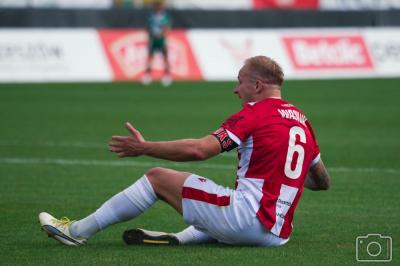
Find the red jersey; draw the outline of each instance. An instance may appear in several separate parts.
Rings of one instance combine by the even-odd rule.
[[[249,204],[255,211],[260,222],[272,233],[283,238],[288,238],[292,231],[292,221],[295,210],[302,192],[306,177],[310,167],[319,161],[320,151],[311,126],[302,112],[297,108],[286,101],[278,98],[268,98],[259,102],[246,104],[241,111],[233,115],[220,126],[225,129],[231,139],[239,145],[237,150],[239,159],[236,183],[236,189],[252,195],[248,200]]]

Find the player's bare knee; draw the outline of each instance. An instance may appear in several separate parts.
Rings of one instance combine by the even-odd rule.
[[[149,169],[145,174],[150,182],[151,184],[155,185],[159,179],[160,179],[164,176],[165,176],[168,169],[161,167],[156,167]]]
[[[325,181],[323,185],[323,190],[329,190],[331,186],[331,179],[328,175],[328,177]]]

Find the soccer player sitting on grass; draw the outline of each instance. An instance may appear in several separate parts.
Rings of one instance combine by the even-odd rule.
[[[195,174],[158,167],[149,170],[132,185],[105,202],[101,207],[87,217],[77,221],[59,220],[47,213],[40,213],[39,218],[42,228],[50,236],[67,245],[82,245],[95,234],[113,224],[133,219],[151,207],[158,199],[162,199],[176,210],[190,226],[181,232],[173,234],[136,229],[125,231],[123,237],[127,244],[150,243],[179,244],[202,243],[213,241],[235,245],[280,246],[288,242],[292,229],[292,220],[304,186],[312,190],[327,190],[330,185],[330,178],[320,156],[320,151],[311,126],[305,115],[296,107],[281,98],[281,87],[283,80],[283,73],[280,66],[270,58],[263,56],[256,56],[246,60],[238,75],[238,83],[234,90],[243,103],[243,108],[228,118],[214,133],[199,139],[187,139],[160,142],[146,141],[138,130],[127,122],[126,126],[131,136],[113,136],[108,148],[120,157],[149,156],[174,161],[201,161],[236,148],[239,158],[235,189],[225,188],[204,177]]]

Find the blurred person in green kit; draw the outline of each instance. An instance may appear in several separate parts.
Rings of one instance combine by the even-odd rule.
[[[170,72],[170,68],[168,60],[167,39],[167,35],[170,29],[171,24],[171,20],[169,16],[165,10],[165,5],[164,1],[160,0],[155,0],[152,4],[152,11],[148,19],[148,26],[147,30],[149,38],[148,54],[147,63],[147,67],[145,72],[142,78],[142,83],[146,85],[150,84],[152,82],[151,69],[151,65],[153,57],[155,52],[159,52],[162,54],[164,62],[164,74],[161,81],[164,86],[169,86],[172,82]]]

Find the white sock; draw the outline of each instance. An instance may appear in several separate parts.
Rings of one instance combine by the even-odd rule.
[[[117,194],[107,201],[98,209],[94,213],[83,219],[72,223],[70,227],[70,232],[72,236],[82,238],[87,238],[115,223],[126,221],[134,218],[153,205],[157,199],[157,197],[147,177],[144,175],[132,185],[121,192]]]
[[[214,239],[207,234],[203,232],[198,230],[193,226],[190,226],[178,233],[174,234],[178,239],[181,245],[182,244],[189,244],[202,243],[206,243],[215,241],[215,239]]]
[[[82,238],[86,238],[86,239],[98,232],[100,229],[97,223],[94,213],[85,218],[78,221],[76,221],[71,224],[69,229],[71,234],[73,237]]]

